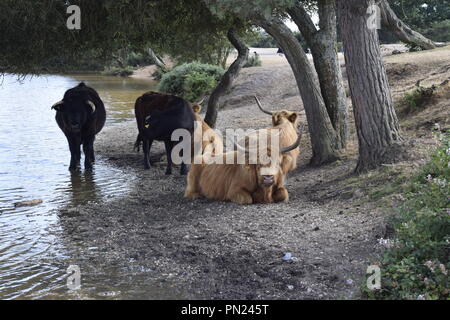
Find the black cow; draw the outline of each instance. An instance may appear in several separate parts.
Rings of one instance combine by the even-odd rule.
[[[135,108],[135,112],[139,134],[135,146],[138,147],[141,141],[143,142],[144,160],[144,168],[150,169],[150,162],[149,157],[151,146],[154,140],[164,141],[167,157],[168,166],[166,170],[167,175],[172,174],[172,162],[171,155],[172,149],[178,142],[171,141],[171,137],[173,132],[178,129],[186,129],[192,134],[194,127],[195,115],[189,103],[180,97],[154,92],[147,92],[136,100]],[[185,175],[188,170],[184,161],[181,165],[180,174]]]
[[[92,169],[92,164],[95,160],[93,143],[95,139],[95,135],[100,132],[104,125],[106,117],[106,113],[104,105],[97,92],[83,83],[78,84],[80,85],[66,91],[62,101],[58,102],[51,107],[57,111],[55,119],[57,123],[67,138],[71,154],[71,158],[69,170],[74,170],[79,167],[81,155],[80,148],[83,144],[83,151],[85,155],[85,169]]]

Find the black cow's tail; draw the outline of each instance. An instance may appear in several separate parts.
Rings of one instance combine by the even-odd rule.
[[[133,150],[137,152],[141,151],[140,150],[140,147],[141,143],[143,140],[141,134],[139,133],[137,137],[136,142],[135,142]]]

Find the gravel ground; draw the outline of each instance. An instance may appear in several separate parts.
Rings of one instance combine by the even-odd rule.
[[[386,237],[383,212],[367,200],[367,196],[360,189],[347,194],[339,187],[339,181],[350,177],[356,162],[355,152],[349,151],[342,161],[319,168],[311,168],[306,164],[311,155],[308,134],[302,143],[299,168],[288,175],[287,186],[290,196],[290,203],[245,206],[207,200],[189,201],[183,198],[186,179],[175,170],[172,176],[164,176],[165,167],[163,145],[156,142],[152,151],[152,161],[156,163],[149,171],[143,171],[143,156],[132,151],[137,129],[134,123],[126,123],[121,127],[107,128],[100,134],[96,143],[97,154],[137,177],[129,194],[75,208],[61,209],[60,217],[67,243],[73,254],[73,259],[93,281],[108,273],[110,287],[126,285],[119,298],[259,299],[345,299],[358,298],[359,287],[369,261],[375,258],[382,249],[377,240]],[[286,108],[301,111],[302,107],[289,66],[266,67],[245,69],[238,79],[232,93],[224,97],[225,108],[219,115],[218,128],[258,128],[270,126],[270,119],[258,111],[251,98],[255,92],[269,109]],[[287,252],[293,256],[288,262],[282,259]]]

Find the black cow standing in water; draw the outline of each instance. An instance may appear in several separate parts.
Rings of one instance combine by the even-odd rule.
[[[80,85],[66,91],[62,101],[58,102],[51,107],[57,111],[55,118],[59,126],[67,138],[71,154],[71,158],[69,170],[75,170],[80,164],[81,153],[80,149],[82,144],[85,157],[85,169],[92,169],[92,164],[95,160],[93,143],[95,139],[95,135],[100,132],[104,125],[106,117],[106,113],[104,105],[97,92],[83,83],[78,84]]]

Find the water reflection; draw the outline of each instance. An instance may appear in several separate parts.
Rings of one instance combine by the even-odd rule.
[[[95,168],[92,170],[78,170],[71,172],[70,185],[68,189],[71,193],[71,197],[70,201],[74,207],[84,203],[88,201],[95,201],[101,199],[100,189],[96,186],[95,179]]]

